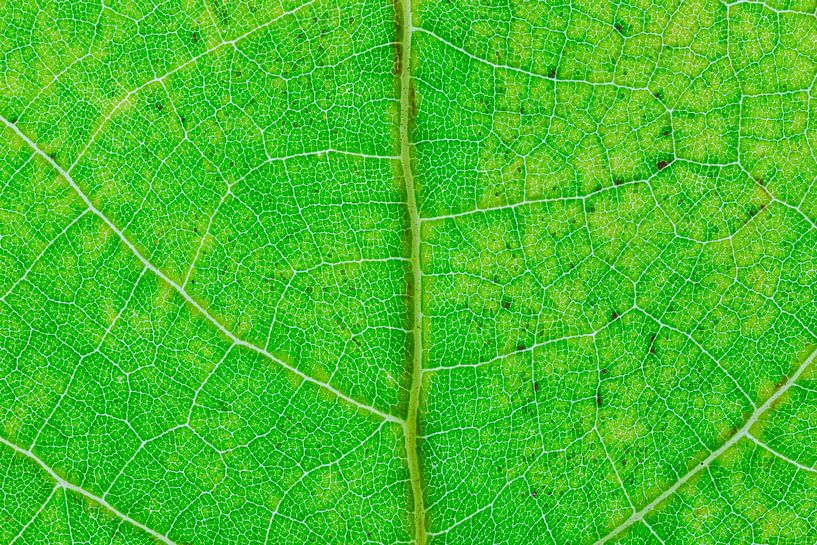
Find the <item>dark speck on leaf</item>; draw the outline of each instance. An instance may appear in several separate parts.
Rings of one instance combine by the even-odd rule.
[[[504,301],[502,304],[503,308],[507,310],[508,308],[509,310],[511,305],[510,301]]]
[[[619,32],[620,33],[622,33],[624,28],[622,23],[618,22],[614,25],[615,30]]]
[[[536,498],[538,494],[538,492],[536,490],[532,490],[531,493],[531,497]]]
[[[198,43],[199,41],[199,36],[198,32],[193,32],[191,36],[191,39],[193,43]]]
[[[618,319],[619,318],[619,314],[615,311],[614,310],[611,314],[611,321],[614,321]]]
[[[534,382],[533,384],[533,388],[535,393],[539,391],[539,387],[538,382]]]
[[[555,67],[554,68],[550,68],[547,73],[547,77],[552,79],[556,77],[557,71]]]
[[[526,349],[526,347],[524,344],[520,343],[519,343],[516,348],[517,351],[521,351]]]
[[[603,375],[606,375],[608,373],[608,369],[607,368],[603,368],[601,371],[602,376]]]
[[[156,103],[154,106],[157,111],[162,111],[163,109],[163,105],[160,103]]]
[[[667,128],[666,128],[662,130],[662,136],[667,137],[671,135],[671,130]]]
[[[613,181],[614,185],[617,186],[621,185],[623,182],[621,179],[617,178],[616,177]]]
[[[659,171],[665,169],[668,165],[669,167],[669,162],[666,160],[660,160],[656,165],[656,166]]]
[[[602,397],[600,391],[597,391],[596,394],[595,398],[595,402],[597,407],[601,407],[602,405]]]

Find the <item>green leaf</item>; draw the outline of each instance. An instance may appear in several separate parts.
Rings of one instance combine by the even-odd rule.
[[[0,10],[0,543],[331,544],[813,544],[817,539],[817,45],[816,5],[808,0],[560,2],[442,0],[73,2],[10,0]]]

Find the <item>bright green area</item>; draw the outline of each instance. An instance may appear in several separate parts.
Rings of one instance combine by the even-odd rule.
[[[817,7],[813,0],[746,1],[568,2],[417,0],[409,6],[387,0],[92,2],[0,2],[0,543],[282,544],[739,544],[814,545],[817,537]]]

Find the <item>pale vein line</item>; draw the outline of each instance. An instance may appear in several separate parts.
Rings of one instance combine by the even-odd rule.
[[[0,444],[5,446],[37,463],[40,467],[54,479],[57,485],[54,490],[60,487],[74,492],[83,496],[103,507],[118,517],[152,536],[166,545],[176,545],[174,542],[164,535],[131,518],[114,507],[105,500],[94,494],[76,485],[65,480],[61,477],[42,460],[32,452],[22,448],[0,436]]]
[[[84,210],[64,227],[54,238],[47,243],[33,260],[29,266],[24,272],[8,289],[0,298],[0,301],[5,302],[6,298],[14,291],[19,284],[25,280],[45,254],[58,240],[64,236],[69,229],[84,217],[88,210]]]
[[[293,9],[283,13],[233,39],[220,42],[201,53],[180,64],[163,74],[143,83],[130,91],[115,105],[100,123],[99,127],[93,132],[88,142],[83,148],[73,163],[68,169],[69,172],[74,168],[95,141],[97,136],[122,105],[127,103],[130,97],[149,86],[155,83],[161,82],[171,75],[189,66],[194,64],[200,59],[218,50],[227,45],[235,46],[239,42],[285,17],[296,13],[302,9],[313,4],[314,0],[309,1]]]
[[[746,437],[759,446],[774,456],[792,465],[801,470],[813,473],[817,473],[817,468],[807,466],[796,461],[786,456],[774,449],[764,442],[760,440],[752,434],[747,432]]]
[[[510,210],[530,205],[547,204],[562,202],[585,201],[605,192],[612,192],[632,186],[640,184],[645,184],[649,188],[649,184],[647,180],[639,179],[603,187],[589,192],[583,195],[563,196],[546,197],[542,198],[526,199],[513,203],[482,208],[476,208],[450,214],[445,214],[434,216],[430,216],[421,218],[421,222],[430,222],[448,219],[456,219],[474,215],[492,212]]]
[[[431,367],[423,368],[423,373],[439,372],[465,368],[471,368],[473,369],[489,365],[495,362],[528,353],[534,352],[541,348],[554,344],[582,339],[595,339],[597,335],[609,327],[612,322],[609,322],[597,330],[587,333],[558,337],[534,343],[521,350],[515,350],[507,353],[499,354],[489,359],[472,363],[460,363],[452,365]]]
[[[650,92],[649,87],[639,87],[629,86],[613,82],[595,82],[587,80],[567,78],[558,78],[533,72],[519,67],[495,63],[474,54],[442,37],[430,30],[420,27],[412,27],[413,31],[421,32],[435,39],[443,44],[475,61],[491,67],[496,70],[505,70],[525,75],[531,77],[561,83],[581,84],[598,87],[610,87],[627,90],[633,92]],[[685,159],[675,154],[675,160],[697,165],[715,167],[738,166],[750,179],[754,178],[739,161],[727,163],[711,164]],[[809,223],[811,227],[817,229],[817,224],[800,207],[787,202],[771,194],[767,188],[766,191],[772,199],[791,209],[799,214]],[[741,0],[732,4],[726,4],[730,6],[740,3],[750,3],[749,0]],[[554,200],[572,200],[578,197],[569,197]],[[672,111],[665,104],[660,103],[668,112]],[[483,210],[473,210],[466,213],[475,213]],[[806,15],[810,14],[800,13]]]
[[[271,156],[267,158],[267,162],[287,161],[296,158],[317,156],[319,158],[323,158],[324,155],[335,154],[360,158],[366,159],[383,160],[400,160],[400,155],[387,155],[373,154],[344,150],[333,148],[327,148],[319,150],[301,152],[283,156]]]
[[[502,64],[498,64],[478,56],[455,44],[449,41],[430,30],[420,27],[413,27],[412,30],[424,33],[445,45],[457,51],[475,61],[499,70],[505,70],[522,74],[531,77],[561,83],[569,83],[582,84],[590,86],[605,87],[612,87],[627,90],[634,92],[651,92],[647,87],[635,87],[612,82],[601,81],[597,82],[586,80],[570,78],[559,78],[526,70],[522,68],[510,65]]]
[[[113,223],[110,219],[94,206],[88,197],[75,182],[69,173],[58,164],[14,124],[0,114],[0,120],[60,174],[74,190],[82,200],[90,211],[102,220],[122,241],[146,268],[150,270],[158,277],[173,288],[193,307],[205,318],[234,343],[264,356],[305,381],[333,394],[338,398],[352,405],[377,416],[387,421],[403,425],[404,421],[397,417],[383,412],[373,407],[360,402],[341,392],[329,384],[314,378],[281,360],[266,350],[239,338],[223,325],[204,308],[179,285],[167,276],[140,253],[137,249]]]
[[[680,478],[676,482],[639,511],[633,514],[625,521],[606,535],[595,542],[595,545],[601,545],[608,542],[635,523],[640,521],[654,509],[702,470],[708,468],[713,461],[743,438],[749,437],[749,430],[766,411],[784,394],[789,390],[817,357],[817,348],[805,360],[796,371],[783,385],[752,413],[743,426],[728,440],[705,459]]]
[[[416,191],[411,164],[411,121],[414,105],[411,70],[412,56],[412,0],[401,0],[400,5],[399,23],[401,32],[400,57],[400,123],[399,130],[402,173],[406,190],[406,204],[410,219],[412,291],[412,325],[413,329],[412,356],[412,374],[406,423],[404,427],[405,447],[413,500],[414,545],[425,545],[427,538],[425,500],[423,494],[418,453],[418,426],[423,378],[423,314],[421,246],[421,232],[422,228]]]

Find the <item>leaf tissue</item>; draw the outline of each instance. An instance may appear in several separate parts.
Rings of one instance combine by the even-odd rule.
[[[0,3],[0,544],[627,545],[714,544],[815,545],[817,534],[817,21],[815,0],[8,0]]]

